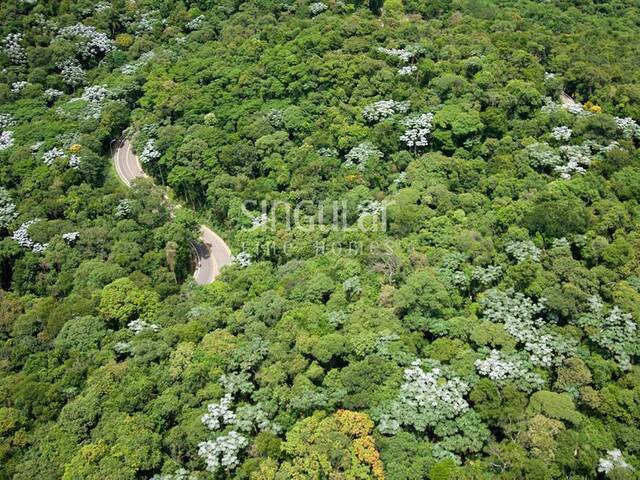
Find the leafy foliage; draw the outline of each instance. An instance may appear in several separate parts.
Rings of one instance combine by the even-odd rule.
[[[639,176],[640,106],[637,6],[632,2],[439,1],[394,0],[362,2],[210,1],[0,1],[0,383],[0,479],[276,479],[287,478],[404,479],[635,478],[640,467],[638,388],[640,295]],[[192,243],[200,223],[210,224],[230,243],[235,260],[208,286],[192,282]],[[119,183],[110,164],[112,142],[127,137],[158,189],[142,178],[129,189]]]

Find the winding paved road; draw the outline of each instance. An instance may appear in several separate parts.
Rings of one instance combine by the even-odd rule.
[[[221,268],[231,262],[231,251],[224,241],[214,232],[202,224],[200,230],[200,242],[194,242],[193,246],[196,253],[196,267],[194,273],[194,280],[201,285],[211,283],[220,272]],[[133,180],[137,178],[149,178],[143,170],[137,157],[133,152],[129,141],[125,139],[117,142],[113,154],[113,159],[117,174],[123,182],[130,187]]]
[[[570,106],[577,105],[577,104],[573,98],[565,92],[561,92],[560,96],[559,98],[561,103],[565,106]]]

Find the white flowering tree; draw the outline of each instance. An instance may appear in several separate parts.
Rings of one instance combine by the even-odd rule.
[[[237,467],[239,463],[238,457],[241,451],[248,446],[248,439],[244,436],[233,429],[228,434],[219,436],[213,440],[198,443],[198,453],[205,461],[208,471],[215,472],[222,468],[226,471],[230,471]]]
[[[193,31],[200,29],[204,24],[206,19],[204,15],[199,15],[194,18],[185,24],[185,28],[188,30]]]
[[[535,262],[539,262],[542,251],[530,240],[526,240],[524,241],[520,241],[512,242],[506,245],[505,250],[508,255],[520,263],[526,260],[531,260]]]
[[[363,111],[364,118],[369,122],[376,122],[392,116],[399,113],[405,113],[408,111],[410,104],[408,101],[399,102],[394,100],[381,100],[366,106]]]
[[[392,48],[378,47],[378,52],[379,52],[396,59],[403,63],[408,63],[416,59],[419,54],[422,53],[422,49],[418,47]]]
[[[112,94],[105,86],[101,85],[95,85],[93,86],[86,87],[81,97],[84,100],[88,102],[101,104],[103,102]]]
[[[565,126],[560,126],[552,129],[551,136],[557,141],[564,142],[569,141],[572,135],[572,131],[569,127]]]
[[[29,228],[40,220],[38,219],[33,219],[26,222],[22,223],[18,229],[13,232],[12,238],[22,247],[30,249],[35,253],[42,253],[47,249],[48,245],[47,243],[43,243],[35,242],[31,237],[29,233]]]
[[[16,95],[18,95],[22,92],[24,88],[30,85],[30,83],[26,81],[16,81],[11,84],[11,92]]]
[[[426,371],[422,367],[422,361],[416,360],[404,372],[404,382],[401,386],[399,395],[397,400],[393,402],[386,416],[381,422],[382,429],[387,431],[383,433],[394,433],[403,425],[413,426],[417,431],[424,432],[439,425],[444,421],[455,418],[469,410],[469,404],[464,398],[470,389],[470,385],[454,376],[446,376],[439,366]]]
[[[330,324],[335,328],[339,328],[347,321],[348,317],[347,313],[342,310],[338,310],[336,311],[332,311],[327,314],[327,319]]]
[[[135,34],[139,36],[153,31],[156,26],[165,22],[160,18],[160,13],[156,10],[148,10],[150,11],[143,12],[140,16],[134,27]]]
[[[116,218],[122,219],[123,218],[127,218],[131,215],[132,211],[132,207],[131,202],[127,199],[121,199],[116,207],[115,214]]]
[[[14,138],[14,132],[9,129],[15,126],[16,122],[14,118],[11,114],[6,113],[2,113],[0,116],[0,151],[6,150],[12,147],[15,143]]]
[[[569,145],[565,144],[555,148],[545,142],[538,142],[530,144],[525,150],[530,166],[539,170],[556,173],[563,179],[568,180],[577,174],[584,175],[596,154],[605,153],[619,147],[616,141],[604,146],[592,141],[586,141],[578,145]],[[555,127],[550,135],[558,142],[565,142],[570,140],[572,133],[568,127]]]
[[[234,411],[232,407],[235,401],[235,395],[240,392],[249,393],[254,389],[249,380],[244,375],[232,373],[221,377],[219,382],[225,387],[225,395],[216,403],[212,403],[207,406],[207,412],[201,416],[202,423],[210,430],[216,433],[216,438],[198,443],[198,453],[205,461],[208,471],[215,472],[222,470],[229,472],[239,465],[239,456],[249,443],[247,435],[261,431],[280,432],[280,427],[271,421],[261,404],[242,404]]]
[[[631,370],[631,359],[640,355],[640,336],[637,324],[630,313],[624,313],[617,305],[607,312],[599,296],[591,296],[589,303],[590,312],[580,317],[578,323],[587,333],[591,341],[607,352],[611,357],[615,359],[622,370]]]
[[[382,158],[383,155],[381,151],[370,142],[363,142],[353,148],[346,154],[344,166],[351,167],[355,166],[358,170],[363,171],[369,161]]]
[[[104,105],[106,101],[114,96],[112,92],[103,85],[93,85],[85,88],[81,96],[70,99],[67,103],[57,108],[56,112],[60,115],[66,118],[78,120],[93,119],[100,119]]]
[[[154,138],[150,138],[146,143],[142,151],[139,156],[140,160],[144,164],[150,163],[160,158],[161,154],[157,147],[156,141]]]
[[[549,114],[554,113],[560,110],[562,107],[558,102],[554,101],[554,99],[550,97],[545,97],[543,106],[541,108],[541,112]]]
[[[473,268],[471,275],[471,280],[477,282],[480,286],[485,287],[492,285],[496,282],[502,277],[503,271],[500,266],[490,265],[486,267],[478,266]]]
[[[565,162],[563,165],[559,165],[555,167],[555,171],[558,172],[563,179],[569,179],[576,174],[584,175],[586,172],[586,168],[590,165],[592,160],[591,155],[591,149],[589,144],[583,144],[581,145],[564,145],[560,146],[560,153]]]
[[[531,371],[532,365],[527,361],[521,359],[514,355],[506,355],[501,352],[493,349],[486,358],[476,361],[475,364],[477,370],[480,375],[488,377],[498,385],[503,386],[508,382],[512,382],[525,391],[530,392],[540,388],[544,385],[544,381],[538,374]]]
[[[121,67],[121,72],[125,75],[133,75],[150,62],[155,56],[155,51],[150,51],[142,54],[136,61],[126,64]]]
[[[282,109],[272,109],[266,113],[266,118],[273,128],[279,129],[284,126],[283,113]]]
[[[8,130],[0,132],[0,151],[6,150],[10,148],[14,145],[14,140],[13,131],[9,131]]]
[[[397,74],[402,77],[409,76],[417,72],[418,68],[415,63],[418,57],[423,51],[422,47],[414,46],[410,46],[403,48],[394,48],[378,47],[377,51],[385,55],[394,59],[400,66],[397,71]]]
[[[343,290],[349,299],[361,294],[362,292],[361,280],[358,276],[354,276],[344,280],[343,285]]]
[[[321,2],[316,2],[309,5],[309,12],[310,12],[312,16],[316,16],[322,13],[328,9],[328,7],[325,3]]]
[[[0,186],[0,229],[6,229],[9,225],[17,216],[16,206],[11,197],[8,191],[4,188]]]
[[[384,212],[385,206],[382,202],[375,200],[364,202],[359,204],[357,208],[361,218],[366,216],[377,217],[383,212]]]
[[[49,150],[48,150],[43,153],[42,159],[46,166],[50,166],[54,163],[56,159],[65,157],[65,151],[60,148],[55,147]]]
[[[79,238],[81,234],[77,231],[73,231],[75,232],[69,232],[62,234],[62,237],[64,241],[71,245],[75,243]]]
[[[59,97],[64,95],[64,92],[61,91],[53,88],[49,88],[44,91],[43,94],[44,97],[47,102],[51,102],[55,101]]]
[[[60,71],[62,82],[69,86],[73,89],[86,83],[86,74],[78,62],[74,59],[68,59],[59,63],[58,67]]]
[[[207,408],[207,413],[202,415],[201,420],[204,425],[211,430],[219,430],[230,424],[236,420],[236,415],[230,408],[233,402],[233,397],[231,393],[226,393],[220,400],[218,403],[209,404]]]
[[[69,167],[75,169],[79,169],[81,165],[81,158],[79,155],[75,154],[71,154],[69,157],[69,161],[68,163]]]
[[[22,45],[23,37],[21,33],[9,33],[4,39],[2,43],[3,50],[11,62],[16,65],[21,65],[27,63],[27,58],[26,51]]]
[[[620,117],[615,117],[615,120],[617,127],[625,138],[632,139],[630,138],[640,139],[640,125],[633,119],[629,117],[622,118]]]
[[[530,166],[540,170],[550,170],[561,164],[562,160],[557,150],[545,142],[536,142],[527,146],[526,152]]]
[[[469,384],[452,374],[435,362],[428,368],[424,368],[424,363],[417,359],[404,372],[404,380],[397,398],[385,407],[379,421],[378,428],[383,434],[393,435],[402,429],[411,429],[422,435],[436,436],[439,440],[434,446],[433,454],[438,457],[455,457],[457,452],[479,451],[489,435],[489,431],[469,405],[465,397],[471,388]]]
[[[133,352],[133,348],[130,342],[118,341],[120,342],[115,343],[113,347],[113,350],[119,355],[127,355]]]
[[[15,119],[11,114],[7,113],[3,113],[1,114],[0,115],[0,130],[6,130],[16,125],[16,121]]]
[[[418,148],[426,147],[429,143],[428,138],[432,132],[434,115],[431,113],[424,113],[422,114],[414,115],[404,119],[402,123],[406,128],[405,132],[401,135],[400,140],[407,144],[408,147],[412,147],[414,154],[416,154]]]
[[[112,51],[115,47],[113,43],[107,34],[98,31],[95,27],[77,23],[77,24],[62,28],[58,34],[58,39],[62,39],[70,41],[75,45],[76,53],[82,60],[96,59]]]
[[[131,331],[136,335],[146,331],[151,331],[149,332],[157,333],[162,328],[156,324],[152,324],[140,319],[136,319],[128,323],[127,327]]]
[[[407,171],[402,171],[404,172],[400,172],[393,182],[396,186],[400,187],[406,185],[407,185],[408,181]]]
[[[589,116],[593,113],[589,111],[584,108],[581,104],[576,103],[574,104],[564,104],[563,107],[568,111],[573,114],[577,116]]]
[[[417,72],[418,67],[415,65],[407,65],[400,68],[399,68],[397,72],[399,76],[407,76],[411,75],[416,72]]]
[[[605,457],[599,459],[597,471],[609,477],[615,470],[619,470],[634,471],[633,467],[625,461],[622,453],[619,449],[616,449],[608,451]]]
[[[575,351],[575,342],[553,333],[542,314],[545,310],[545,303],[543,298],[535,302],[521,293],[512,290],[502,291],[496,289],[487,291],[481,301],[483,316],[490,321],[503,324],[505,329],[529,355],[529,360],[533,365],[547,367],[558,365],[569,355]]]

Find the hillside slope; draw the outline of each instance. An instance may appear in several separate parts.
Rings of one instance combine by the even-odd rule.
[[[1,2],[0,146],[0,479],[272,479],[632,479],[640,469],[640,333],[640,235],[640,83],[638,6],[631,2],[473,0],[356,2],[111,0]],[[234,258],[209,285],[197,285],[189,268],[200,224],[210,225],[233,249]],[[170,212],[161,189],[143,181],[127,189],[111,165],[110,149],[124,131],[152,182],[170,187],[184,207]]]

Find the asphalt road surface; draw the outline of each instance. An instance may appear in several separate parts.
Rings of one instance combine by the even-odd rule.
[[[568,106],[577,105],[577,104],[573,98],[566,93],[565,92],[561,92],[560,96],[560,100],[563,105]]]
[[[202,224],[200,230],[200,241],[193,244],[196,255],[196,267],[194,273],[194,280],[201,285],[211,283],[219,273],[221,268],[231,262],[231,253],[229,248],[223,240],[214,232]],[[127,186],[131,186],[131,182],[137,178],[146,178],[147,176],[142,169],[140,162],[133,152],[130,143],[126,139],[116,142],[113,158],[117,174]]]

